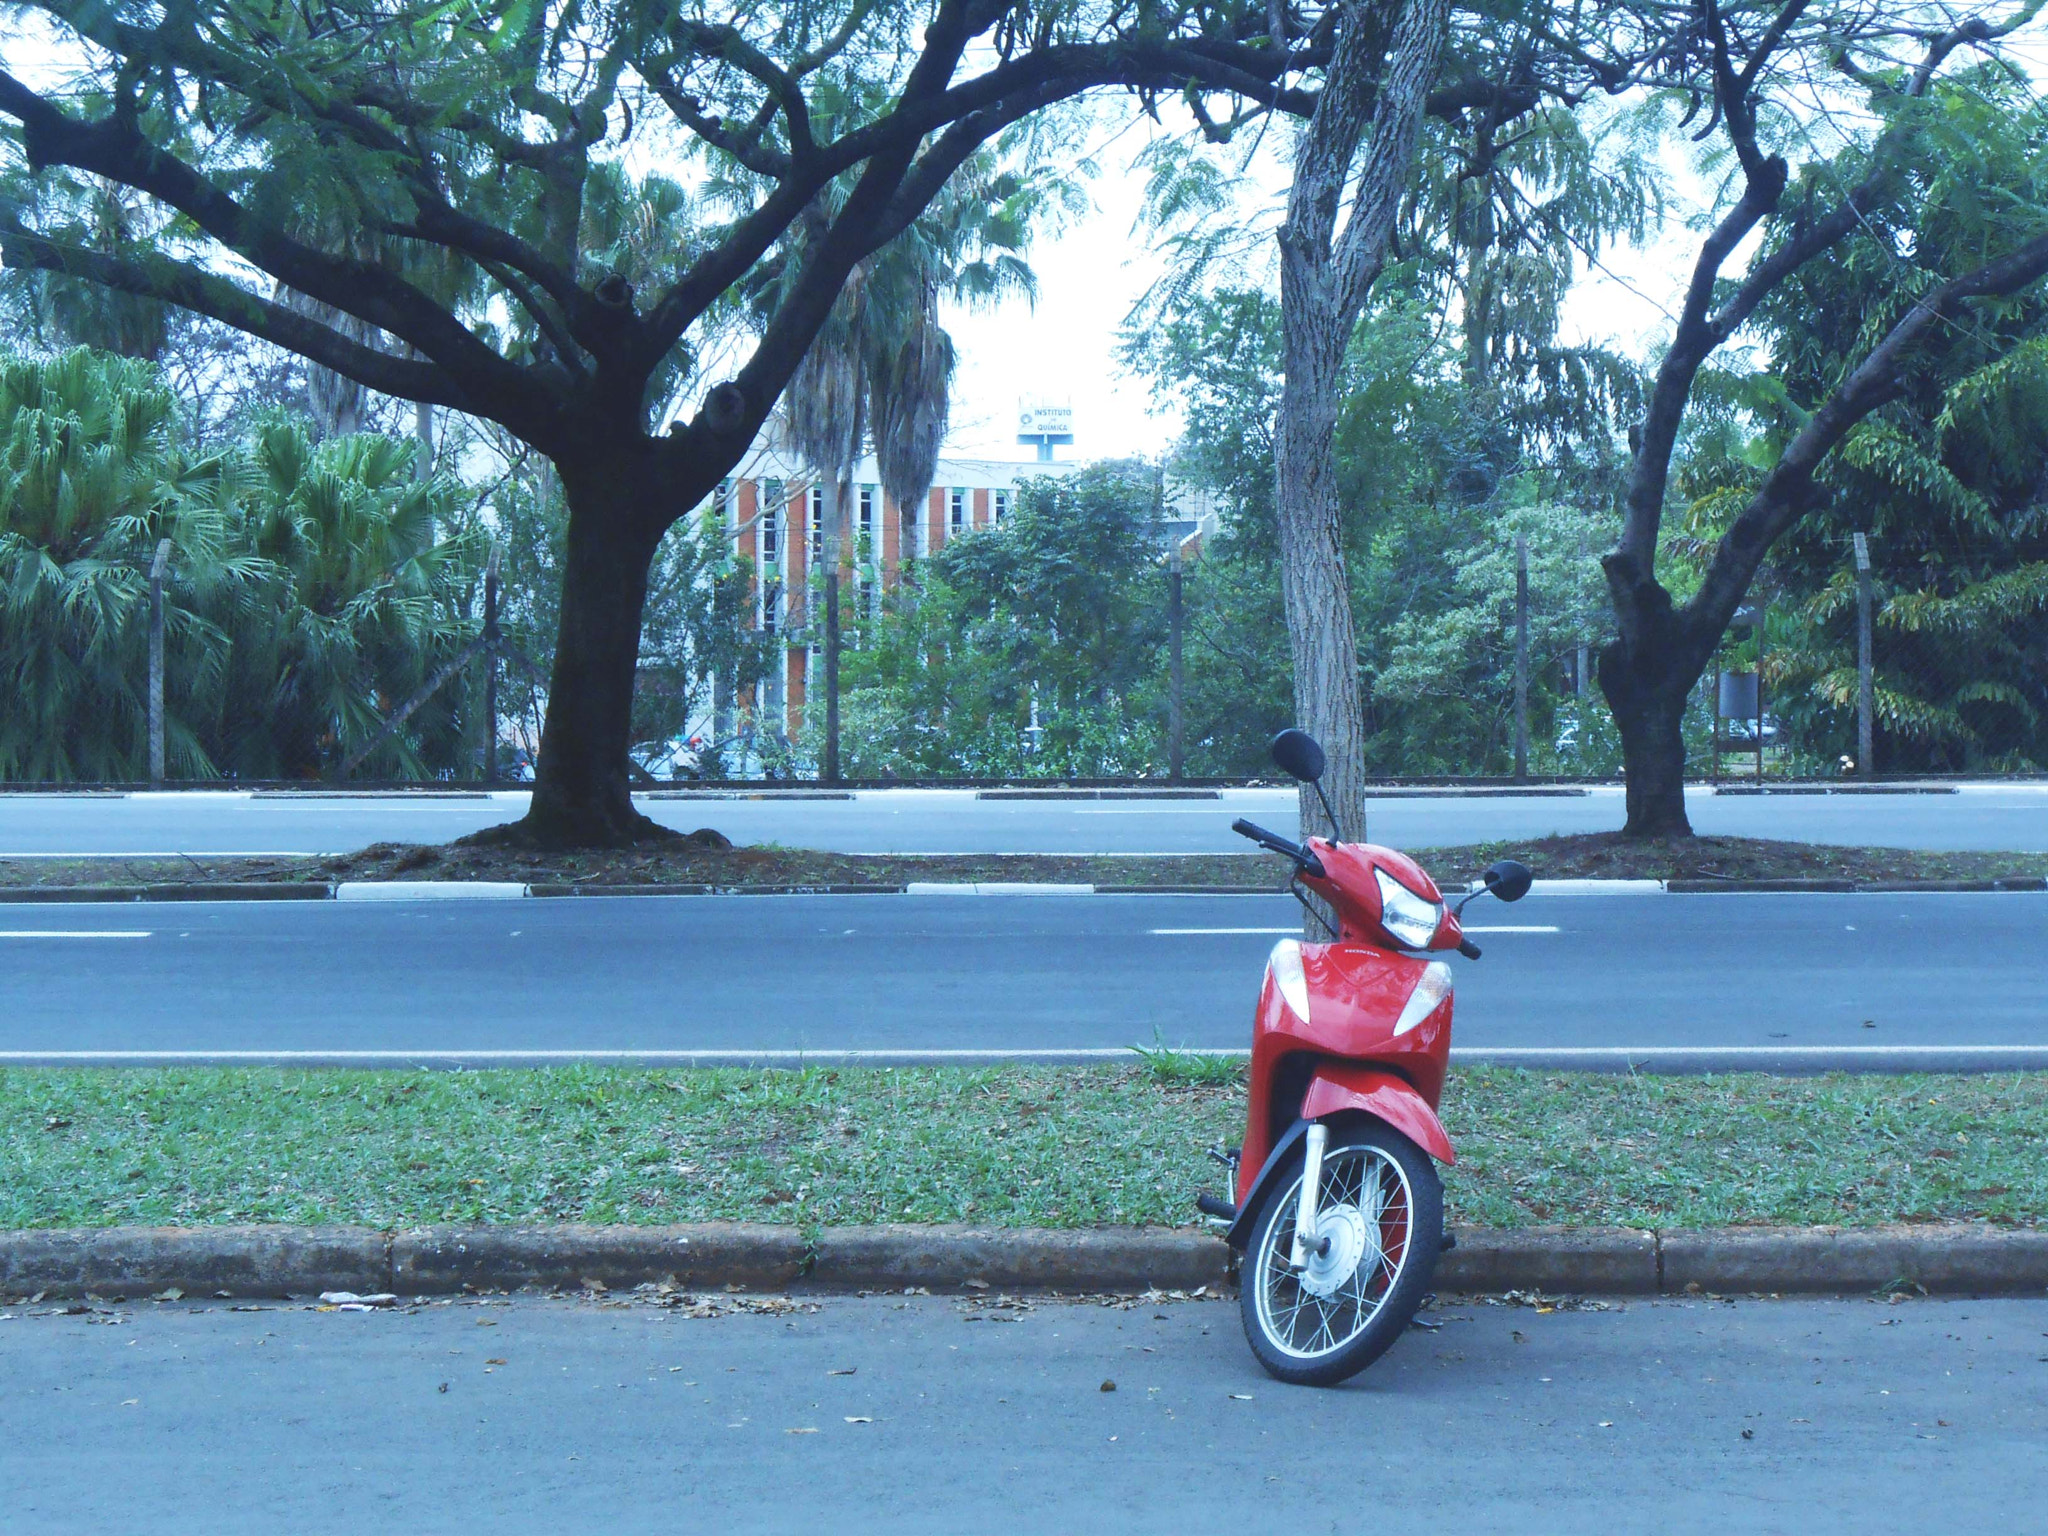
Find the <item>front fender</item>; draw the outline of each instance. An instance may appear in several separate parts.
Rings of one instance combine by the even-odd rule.
[[[1409,1082],[1393,1073],[1372,1068],[1325,1064],[1319,1068],[1304,1098],[1301,1115],[1304,1120],[1318,1120],[1347,1109],[1357,1109],[1394,1127],[1444,1165],[1455,1165],[1455,1152],[1433,1108]]]
[[[1347,1110],[1356,1110],[1388,1124],[1446,1165],[1455,1164],[1455,1152],[1434,1110],[1413,1086],[1396,1074],[1377,1069],[1328,1063],[1319,1067],[1307,1090],[1299,1117],[1277,1141],[1258,1172],[1225,1236],[1231,1247],[1242,1251],[1250,1241],[1252,1223],[1267,1190],[1313,1122]]]

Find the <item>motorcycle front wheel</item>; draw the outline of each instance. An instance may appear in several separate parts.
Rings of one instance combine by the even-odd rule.
[[[1262,1366],[1274,1377],[1295,1384],[1325,1386],[1346,1380],[1374,1362],[1406,1327],[1430,1289],[1442,1240],[1442,1183],[1427,1153],[1389,1126],[1373,1123],[1334,1130],[1324,1152],[1317,1203],[1317,1237],[1327,1240],[1298,1270],[1291,1261],[1303,1165],[1298,1157],[1289,1174],[1271,1184],[1252,1229],[1241,1272],[1241,1311],[1247,1338]]]

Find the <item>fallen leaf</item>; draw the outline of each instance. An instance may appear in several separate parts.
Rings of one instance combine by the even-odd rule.
[[[1111,1393],[1117,1390],[1115,1382],[1112,1380],[1105,1379],[1101,1384],[1099,1391],[1103,1393]]]
[[[828,1370],[828,1376],[851,1376],[856,1374],[857,1368],[850,1367],[848,1368],[839,1368]]]
[[[1597,1427],[1613,1427],[1613,1421],[1598,1421]]]
[[[1245,1401],[1250,1401],[1254,1399],[1251,1394],[1234,1394],[1229,1394],[1230,1400]]]
[[[600,1279],[593,1277],[584,1277],[580,1283],[585,1289],[594,1293],[601,1294],[608,1292],[609,1288],[607,1284]]]
[[[139,1399],[128,1399],[121,1402],[120,1406],[135,1406],[139,1405]]]
[[[501,1365],[508,1363],[506,1358],[500,1357],[491,1357],[486,1360],[485,1364],[494,1366]]]
[[[786,1433],[794,1435],[815,1434],[819,1432],[816,1427],[799,1427],[787,1429]]]
[[[844,1422],[851,1424],[870,1424],[874,1422],[873,1417],[861,1416],[846,1416]]]
[[[151,1300],[161,1302],[175,1302],[184,1298],[185,1293],[180,1289],[173,1286],[151,1296]]]
[[[444,1381],[439,1384],[438,1388],[438,1392],[444,1394],[449,1391],[449,1383]]]
[[[1754,1429],[1746,1427],[1741,1431],[1741,1439],[1750,1440],[1754,1438]]]

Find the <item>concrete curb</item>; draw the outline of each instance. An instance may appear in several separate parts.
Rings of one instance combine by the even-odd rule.
[[[1232,1278],[1231,1253],[1216,1236],[1188,1229],[1027,1230],[952,1226],[886,1226],[827,1229],[810,1239],[796,1227],[709,1222],[690,1226],[435,1227],[392,1233],[344,1227],[115,1228],[0,1232],[0,1296],[142,1298],[174,1289],[191,1297],[311,1296],[329,1290],[416,1295],[601,1286],[614,1290],[669,1280],[686,1287],[831,1290],[1001,1288],[1076,1292],[1225,1287]],[[1442,1259],[1436,1282],[1443,1291],[1611,1294],[1868,1294],[1903,1289],[1938,1294],[2033,1294],[2048,1291],[2048,1230],[1949,1225],[1881,1228],[1734,1229],[1663,1233],[1625,1229],[1459,1230],[1457,1246]]]

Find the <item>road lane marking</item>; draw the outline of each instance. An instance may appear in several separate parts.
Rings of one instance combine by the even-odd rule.
[[[1146,930],[1150,936],[1244,935],[1291,935],[1300,933],[1300,924],[1286,927],[1213,927],[1157,928]],[[1495,934],[1530,933],[1553,934],[1561,931],[1555,925],[1501,925],[1483,926],[1464,926],[1462,931],[1469,934]]]
[[[1155,936],[1238,935],[1288,935],[1301,933],[1301,924],[1284,927],[1221,927],[1157,928],[1148,930],[1149,934]]]
[[[151,937],[153,931],[145,930],[0,930],[0,939],[76,939],[80,940],[146,938]]]

